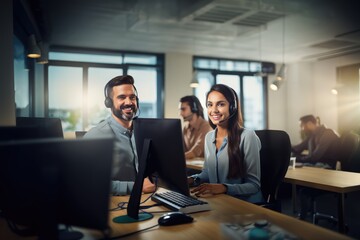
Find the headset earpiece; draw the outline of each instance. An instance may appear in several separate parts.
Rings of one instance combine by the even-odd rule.
[[[105,85],[104,92],[105,98],[104,103],[107,108],[111,108],[113,106],[113,102],[111,98],[108,95],[108,88],[109,82]]]
[[[191,112],[194,113],[199,113],[199,108],[198,110],[197,104],[195,100],[196,99],[193,99],[191,107]]]
[[[104,103],[107,108],[111,108],[113,107],[113,103],[112,99],[108,96],[108,89],[109,83],[112,81],[109,81],[105,86],[104,90],[104,94],[105,98]],[[139,100],[137,90],[135,86],[133,84],[133,87],[135,91],[136,99],[136,103],[138,109],[139,107]]]
[[[111,108],[113,105],[112,99],[108,97],[106,97],[104,103],[107,108]]]
[[[233,98],[233,99],[229,104],[229,112],[230,114],[234,114],[237,110],[237,103],[236,94],[235,90],[234,90],[228,86],[224,85],[232,92]]]

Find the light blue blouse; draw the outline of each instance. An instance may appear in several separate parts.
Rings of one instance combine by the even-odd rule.
[[[260,202],[264,200],[261,192],[260,183],[261,170],[260,169],[260,156],[261,142],[253,130],[244,129],[241,135],[239,148],[244,152],[244,158],[246,170],[246,174],[243,178],[229,179],[227,177],[229,167],[228,148],[228,137],[224,138],[223,143],[218,152],[216,153],[215,139],[217,130],[215,129],[207,134],[205,138],[205,160],[203,169],[201,173],[191,176],[200,178],[200,182],[219,183],[226,184],[228,189],[227,194],[237,197],[250,202]]]

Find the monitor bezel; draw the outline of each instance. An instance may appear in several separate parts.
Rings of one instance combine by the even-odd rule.
[[[137,214],[139,210],[140,200],[142,192],[143,180],[147,177],[153,177],[154,173],[159,178],[160,186],[185,195],[190,197],[189,186],[187,181],[186,166],[186,162],[184,150],[184,144],[180,119],[162,118],[138,118],[133,121],[133,132],[135,139],[139,162],[139,169],[129,201],[129,205],[127,209],[128,216],[132,218],[138,218]],[[171,159],[176,161],[171,162]]]
[[[49,138],[48,139],[25,140],[5,142],[0,142],[0,166],[2,166],[0,180],[0,202],[6,216],[16,224],[29,227],[34,230],[35,234],[48,235],[57,230],[57,224],[72,225],[106,232],[109,228],[108,221],[111,186],[111,178],[114,143],[114,138],[72,139]]]

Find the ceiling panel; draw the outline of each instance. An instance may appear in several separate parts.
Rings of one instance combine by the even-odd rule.
[[[217,57],[251,59],[258,60],[260,55],[264,61],[280,62],[284,60],[288,62],[301,61],[315,61],[320,59],[324,56],[333,56],[328,51],[344,52],[346,48],[354,46],[360,43],[360,16],[358,12],[360,1],[338,0],[263,0],[256,1],[248,0],[155,0],[151,1],[141,0],[64,0],[60,1],[52,0],[32,0],[30,4],[41,32],[38,37],[43,39],[51,46],[73,46],[99,49],[140,51],[151,52],[179,52]]]

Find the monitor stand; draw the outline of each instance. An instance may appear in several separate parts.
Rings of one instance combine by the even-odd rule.
[[[83,238],[84,236],[84,234],[79,231],[70,230],[67,226],[66,228],[58,230],[58,240],[78,240]]]
[[[149,213],[139,213],[139,207],[142,193],[143,183],[145,176],[147,161],[149,157],[151,146],[151,139],[144,139],[144,142],[141,156],[139,160],[139,170],[137,175],[135,181],[129,200],[127,210],[127,215],[120,216],[113,218],[113,222],[118,223],[129,223],[143,221],[150,219],[154,216]]]

